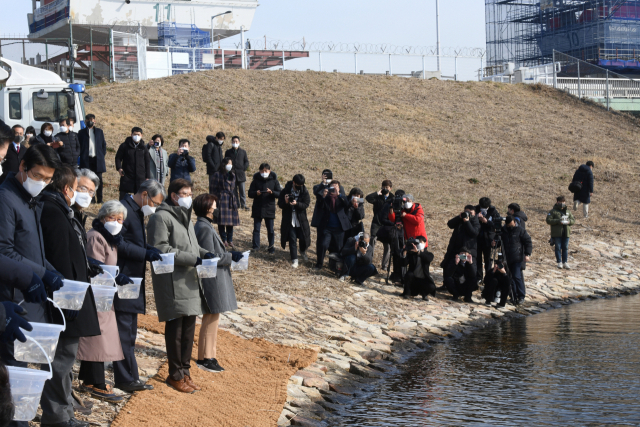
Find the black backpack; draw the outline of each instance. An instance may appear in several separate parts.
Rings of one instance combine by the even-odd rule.
[[[571,182],[568,188],[570,192],[575,194],[576,193],[580,192],[582,188],[582,182],[576,181],[572,181],[574,182]]]

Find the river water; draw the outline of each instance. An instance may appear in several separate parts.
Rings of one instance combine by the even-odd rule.
[[[470,335],[435,346],[404,363],[399,369],[356,398],[343,412],[340,426],[411,426],[508,425],[563,426],[640,425],[640,295],[628,297],[583,302],[533,316],[503,322],[475,331]]]

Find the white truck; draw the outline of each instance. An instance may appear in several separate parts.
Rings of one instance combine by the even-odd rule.
[[[34,126],[36,134],[40,134],[41,126],[45,123],[51,123],[54,128],[54,135],[58,132],[60,119],[72,117],[81,125],[75,129],[85,128],[84,120],[85,116],[84,101],[91,102],[91,98],[88,94],[83,101],[82,94],[86,92],[83,84],[70,84],[64,81],[56,74],[49,71],[19,63],[0,57],[0,119],[9,127],[20,125],[24,127]]]

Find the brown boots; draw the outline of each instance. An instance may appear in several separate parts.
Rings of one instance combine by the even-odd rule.
[[[166,382],[167,385],[176,390],[183,393],[193,393],[197,391],[201,390],[201,387],[196,384],[192,381],[191,376],[185,375],[183,379],[178,381],[174,380],[170,377],[167,377]]]

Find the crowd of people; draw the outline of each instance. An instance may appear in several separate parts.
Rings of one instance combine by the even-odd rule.
[[[86,128],[75,134],[73,119],[60,120],[60,132],[53,136],[53,125],[45,122],[38,135],[32,127],[7,129],[0,121],[0,216],[5,224],[0,230],[0,360],[10,366],[27,366],[14,358],[14,340],[26,341],[22,330],[32,330],[29,322],[62,323],[61,314],[47,301],[70,280],[88,283],[108,266],[117,266],[116,287],[133,283],[132,278],[142,278],[141,294],[135,299],[115,298],[111,311],[99,312],[90,286],[80,311],[62,310],[68,327],[61,334],[52,364],[52,379],[46,383],[41,402],[43,426],[89,426],[75,418],[74,410],[87,414],[92,409],[72,391],[72,367],[80,360],[80,390],[113,404],[123,400],[112,388],[139,393],[154,388],[140,380],[135,353],[138,315],[146,313],[145,276],[147,262],[161,261],[163,254],[174,254],[173,274],[150,272],[159,322],[165,322],[165,340],[169,369],[166,385],[182,393],[200,391],[190,372],[197,317],[202,316],[196,365],[207,372],[224,372],[217,359],[217,335],[220,313],[237,309],[231,266],[243,258],[233,242],[234,228],[240,224],[239,210],[249,210],[246,198],[252,199],[251,214],[253,221],[252,250],[275,254],[275,223],[277,207],[281,210],[280,245],[285,250],[288,243],[292,269],[300,266],[299,257],[309,262],[308,249],[312,246],[311,227],[317,228],[315,271],[328,267],[341,282],[351,280],[359,285],[379,273],[374,261],[375,249],[382,251],[380,269],[387,281],[403,288],[403,298],[435,296],[437,291],[447,291],[455,301],[473,302],[472,295],[483,284],[482,295],[486,303],[504,307],[509,297],[516,306],[527,297],[523,272],[532,254],[532,241],[526,230],[527,216],[517,203],[510,204],[503,218],[487,196],[468,206],[446,223],[452,232],[442,263],[443,283],[437,288],[430,271],[435,255],[430,252],[422,205],[386,178],[378,191],[366,195],[358,186],[347,191],[329,168],[321,172],[320,182],[310,187],[302,174],[295,174],[283,187],[269,163],[261,163],[246,190],[248,157],[237,136],[231,138],[232,148],[221,152],[227,136],[221,132],[209,137],[201,152],[209,179],[209,192],[195,196],[191,175],[197,169],[189,139],[180,139],[176,152],[168,155],[163,137],[156,134],[146,144],[141,127],[134,127],[115,155],[115,166],[120,176],[119,199],[103,202],[102,174],[106,172],[106,142],[104,132],[96,126],[96,117],[90,114],[85,117]],[[547,218],[559,268],[569,269],[567,255],[568,242],[574,219],[562,195]],[[592,161],[579,168],[570,187],[574,194],[574,211],[582,202],[586,218],[593,189]],[[197,271],[204,261],[218,258],[216,278],[201,278]],[[101,205],[87,232],[87,209],[93,202]],[[105,362],[113,362],[114,386],[105,379]],[[371,229],[365,230],[365,201],[372,206]],[[261,245],[261,224],[267,229],[267,245]],[[310,223],[307,214],[315,198]],[[27,422],[11,422],[15,426],[26,426]]]

